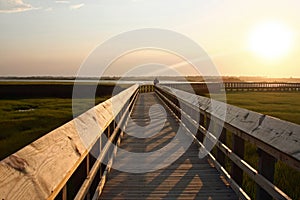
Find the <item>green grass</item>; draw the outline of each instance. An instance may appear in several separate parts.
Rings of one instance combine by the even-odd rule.
[[[298,124],[300,124],[300,92],[234,92],[232,93],[227,93],[227,103],[258,112]]]
[[[227,98],[227,103],[244,108],[271,116],[298,124],[300,124],[300,92],[234,92],[230,92],[226,94]],[[287,194],[293,199],[300,199],[300,172],[287,166],[287,165],[280,161],[276,163],[275,170],[274,184],[277,186]],[[258,156],[256,146],[245,141],[245,155],[244,159],[252,166],[257,169],[258,161]],[[243,187],[253,200],[255,198],[256,186],[252,180],[246,175],[244,174]],[[227,133],[227,143],[230,148],[231,146],[231,133]],[[230,165],[228,161],[225,169],[230,169]]]
[[[13,153],[47,133],[69,121],[73,118],[72,109],[72,99],[56,98],[36,98],[34,99],[0,99],[0,125],[1,129],[0,136],[0,160]],[[76,105],[77,115],[88,109],[86,102],[91,100],[84,100]],[[99,103],[109,97],[103,97],[101,98],[96,98],[95,103]]]

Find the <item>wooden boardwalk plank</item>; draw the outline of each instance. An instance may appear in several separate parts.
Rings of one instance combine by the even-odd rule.
[[[152,172],[142,173],[128,173],[112,169],[108,176],[107,182],[99,199],[188,199],[238,199],[236,195],[230,187],[222,181],[222,178],[216,169],[207,162],[207,158],[199,159],[198,154],[198,148],[196,144],[192,144],[187,151],[186,151],[172,164],[164,168]],[[149,152],[157,150],[162,148],[170,142],[175,136],[179,126],[176,118],[172,116],[170,112],[167,112],[167,119],[161,131],[155,135],[149,138],[137,138],[124,133],[120,147],[125,150],[138,153]],[[148,115],[149,109],[152,105],[161,103],[154,93],[140,93],[131,117],[138,125],[143,126],[148,125],[150,121],[150,117]],[[125,167],[130,162],[122,157],[122,152],[118,152],[114,162]],[[135,126],[129,123],[127,127],[126,132],[134,131]],[[157,113],[155,119],[159,122],[164,115]],[[150,132],[154,130],[150,127],[146,132]]]

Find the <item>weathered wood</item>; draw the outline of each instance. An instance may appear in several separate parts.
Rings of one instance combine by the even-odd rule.
[[[220,174],[213,168],[209,164],[206,159],[199,159],[198,154],[198,148],[196,144],[192,144],[188,150],[182,156],[169,166],[152,172],[137,174],[120,171],[112,169],[107,178],[107,183],[105,184],[103,192],[100,197],[102,199],[140,199],[169,198],[182,198],[187,199],[202,198],[206,199],[210,198],[217,199],[238,199],[231,188],[227,187],[225,183],[220,178]],[[137,138],[126,134],[127,131],[134,131],[134,126],[128,123],[120,148],[133,152],[150,152],[162,148],[172,140],[176,134],[178,126],[177,118],[174,118],[171,112],[167,112],[167,121],[161,131],[153,136],[148,138]],[[151,104],[160,103],[155,97],[154,92],[140,95],[147,95],[143,103],[139,100],[131,115],[133,119],[142,117],[147,118],[149,112],[142,105],[150,106]],[[118,166],[127,166],[129,159],[123,159],[122,152],[118,152],[114,162]],[[140,163],[140,165],[147,166],[147,162],[152,162],[152,159],[145,159],[145,163]],[[140,121],[140,123],[147,124],[147,121]],[[163,105],[167,111],[169,109]],[[154,118],[160,118],[160,115]]]
[[[264,176],[266,178],[267,178],[272,184],[274,180],[275,166],[276,160],[274,157],[259,149],[258,148],[259,159],[258,168],[258,172]],[[271,200],[273,199],[272,196],[267,193],[262,187],[258,186],[257,185],[257,189],[256,198],[258,200]]]
[[[232,139],[232,144],[233,148],[232,149],[235,154],[241,159],[245,158],[244,157],[244,140],[243,140],[239,137],[235,135],[233,135]],[[236,184],[242,185],[243,181],[243,170],[237,165],[233,162],[232,164],[231,171],[231,175],[236,182],[238,183]]]
[[[250,166],[235,154],[227,147],[222,142],[218,141],[216,137],[211,133],[206,130],[203,126],[200,126],[199,129],[206,137],[206,140],[208,140],[216,144],[221,151],[225,154],[238,166],[242,169],[260,185],[264,187],[269,192],[277,199],[288,199],[286,195],[267,181],[265,178],[260,175]],[[233,190],[238,194],[239,198],[244,199],[250,199],[246,193],[243,190],[231,177],[224,168],[214,157],[208,150],[207,151],[205,147],[198,139],[198,144],[202,149],[202,151],[205,151],[207,155],[209,155],[212,160],[212,161],[220,173],[222,173],[226,179],[230,184]],[[193,122],[195,127],[198,127],[198,124],[193,121],[189,118],[190,123],[193,124]],[[179,109],[176,105],[169,102],[173,107],[174,105],[174,109]],[[190,133],[190,136],[194,137],[195,140],[197,141],[197,140],[196,136],[192,133]],[[162,96],[162,97],[165,101],[169,101],[169,100]],[[160,94],[159,92],[156,93]]]
[[[88,175],[90,172],[90,154],[91,153],[87,154],[86,159],[86,174]],[[90,193],[88,192],[86,196],[86,200],[90,200]]]
[[[53,198],[59,193],[73,173],[85,158],[91,147],[95,142],[102,132],[110,123],[129,97],[136,91],[139,85],[134,85],[112,98],[94,107],[78,117],[49,133],[12,155],[8,157],[0,162],[0,199],[42,199]]]
[[[199,105],[201,113],[214,116],[217,120],[215,121],[222,125],[225,121],[225,128],[252,143],[266,152],[273,155],[277,159],[283,161],[292,167],[300,170],[300,125],[278,119],[245,109],[230,105],[204,97],[185,92],[185,91],[174,89],[164,86],[156,86],[157,88],[180,97],[183,101],[195,106],[195,107]]]
[[[62,190],[62,200],[67,200],[67,185],[65,185]]]
[[[201,142],[203,142],[204,138],[204,136],[202,132],[198,129],[199,130],[196,135],[197,139]],[[200,126],[204,127],[204,115],[200,113],[198,114],[200,115],[199,124]]]
[[[209,131],[203,130],[206,131],[206,137],[210,140],[214,141],[219,150],[220,150],[225,154],[226,154],[231,161],[246,173],[259,185],[263,188],[276,199],[291,199],[278,188],[275,186],[268,180],[265,177],[258,173],[258,171],[251,167],[251,166],[238,156],[230,149],[224,144],[217,139],[213,134],[208,132]],[[219,169],[225,176],[229,176],[230,178],[230,175],[224,172],[224,168],[220,164],[220,169]],[[203,146],[203,144],[199,142],[199,146]],[[234,187],[240,191],[240,187]],[[210,152],[206,152],[211,156]],[[212,157],[212,158],[214,162],[214,158]],[[236,182],[233,183],[236,184]]]
[[[115,155],[108,155],[110,149],[112,145],[112,144],[116,144],[117,140],[117,138],[119,138],[120,129],[124,128],[125,121],[128,119],[127,114],[129,114],[130,110],[129,111],[130,106],[128,106],[127,106],[124,112],[120,112],[121,117],[119,122],[115,128],[113,130],[112,134],[110,135],[111,130],[108,125],[107,129],[107,134],[109,135],[109,139],[112,143],[106,143],[104,147],[96,161],[92,167],[86,179],[79,190],[75,198],[73,199],[77,200],[81,200],[85,198],[89,191],[89,189],[95,177],[98,172],[101,165],[105,159],[105,157],[107,157],[108,163],[113,161],[113,156]],[[110,169],[111,164],[107,164],[106,171],[109,171]],[[132,99],[129,104],[130,105],[134,102],[135,99]],[[115,124],[115,120],[114,119],[113,124]],[[138,95],[137,94],[136,92],[134,96]]]
[[[217,154],[216,157],[217,161],[223,166],[225,166],[225,159],[226,157],[224,153],[218,148],[216,154]],[[219,139],[219,141],[225,145],[226,145],[226,129],[221,127],[218,124],[217,127],[222,129]]]
[[[276,199],[291,199],[279,189],[270,182],[270,181],[266,179],[270,176],[271,178],[268,179],[272,180],[273,172],[265,173],[260,174],[244,161],[242,159],[243,152],[243,148],[237,147],[240,145],[244,146],[243,143],[244,143],[243,138],[255,144],[260,147],[264,147],[269,151],[274,152],[275,150],[275,155],[279,155],[282,156],[282,152],[278,152],[278,150],[271,146],[266,144],[262,141],[257,138],[253,138],[251,135],[245,134],[245,132],[238,129],[227,122],[227,120],[223,120],[225,121],[225,128],[230,128],[230,130],[233,130],[234,136],[234,143],[239,145],[233,145],[235,150],[236,154],[231,151],[225,144],[217,140],[214,135],[209,132],[202,126],[199,127],[199,130],[204,133],[208,140],[215,141],[215,142],[220,150],[221,150],[234,162],[233,168],[235,167],[236,169],[234,170],[233,177],[236,176],[237,181],[241,183],[238,184],[241,185],[242,180],[240,179],[243,171],[247,173],[261,188],[263,188]],[[223,106],[217,105],[217,109],[212,109],[208,107],[204,110],[206,111],[208,116],[221,125],[223,121],[215,117],[217,116],[224,119],[224,116],[220,115],[218,116],[215,111],[221,112],[225,111]],[[290,163],[296,163],[296,165],[291,164],[295,167],[300,160],[294,159],[289,159]],[[193,103],[194,99],[190,97],[184,99],[187,99]],[[266,162],[273,161],[269,159],[266,159]],[[234,174],[237,169],[239,174]],[[220,171],[225,170],[221,166]],[[170,93],[171,89],[167,88]],[[211,101],[216,105],[214,100]],[[230,122],[235,119],[233,117]],[[294,124],[295,126],[299,128],[299,126]],[[244,117],[247,118],[249,114]],[[237,156],[238,153],[241,157]],[[199,97],[200,100],[203,97]],[[199,146],[202,146],[201,142]],[[271,169],[273,166],[271,163]],[[181,91],[176,91],[179,93]],[[221,104],[223,103],[217,102]],[[263,169],[267,169],[266,167]],[[261,175],[267,176],[265,177]],[[210,153],[207,154],[211,155]],[[197,124],[194,125],[197,126]]]

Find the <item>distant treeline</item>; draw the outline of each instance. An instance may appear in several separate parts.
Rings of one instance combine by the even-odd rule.
[[[100,80],[110,80],[137,81],[153,81],[156,77],[160,80],[169,81],[188,81],[193,82],[210,81],[217,80],[221,77],[208,76],[204,78],[200,76],[130,76],[126,77],[114,76],[103,76],[102,78],[101,76]],[[23,77],[13,76],[9,76],[7,77],[0,77],[0,80],[36,80],[34,81],[43,80],[58,80],[62,81],[67,80],[65,81],[80,80],[90,80],[95,81],[99,80],[99,78],[97,77],[75,77],[71,76],[67,77],[61,76],[31,76]],[[234,78],[230,77],[231,81]],[[238,81],[238,78],[233,80]]]
[[[59,98],[72,98],[73,92],[73,84],[33,84],[30,83],[26,84],[0,84],[0,99],[9,98],[44,98],[48,97]],[[75,86],[80,90],[80,94],[75,97],[82,98],[86,98],[90,97],[95,93],[95,97],[110,96],[114,93],[115,94],[125,89],[128,85],[121,85],[116,86],[112,84],[98,85],[94,93],[94,87],[92,84],[82,84]]]
[[[220,77],[212,76],[203,76],[205,77],[199,76],[138,76],[134,77],[134,76],[130,77],[110,76],[103,76],[99,79],[101,80],[112,80],[141,81],[151,81],[158,77],[159,80],[170,81],[182,81],[197,82],[201,82],[205,81],[208,82],[212,82],[218,80],[220,80]],[[225,82],[261,82],[300,82],[300,78],[292,78],[294,77],[286,78],[272,78],[256,76],[222,76],[222,80]],[[62,76],[29,76],[25,77],[13,76],[2,76],[0,79],[5,80],[59,80],[63,81],[64,80],[68,81],[77,80],[91,80],[96,81],[100,78],[96,77],[82,77],[66,76],[68,77]]]

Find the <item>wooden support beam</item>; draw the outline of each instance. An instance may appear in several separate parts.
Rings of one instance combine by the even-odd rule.
[[[65,185],[62,190],[62,200],[67,200],[67,185]]]
[[[204,138],[204,136],[202,132],[201,132],[199,128],[196,136],[198,140],[202,143]],[[200,117],[199,122],[200,126],[204,127],[204,115],[200,113]]]
[[[86,161],[86,174],[88,175],[90,171],[90,154],[87,154]],[[91,196],[89,191],[88,191],[86,196],[86,200],[90,200],[90,196]]]
[[[223,166],[225,166],[225,155],[218,147],[217,152],[216,158],[219,163]],[[218,125],[222,130],[219,137],[219,141],[223,143],[225,146],[226,144],[226,129],[221,127]]]
[[[240,157],[242,160],[244,157],[244,140],[236,135],[233,135],[233,139],[232,143],[233,145],[232,149],[234,153]],[[243,170],[239,168],[236,164],[232,162],[231,173],[231,175],[238,185],[242,186],[243,180]]]
[[[258,168],[258,172],[262,175],[272,183],[273,183],[274,179],[275,166],[276,160],[274,157],[260,149],[258,149],[259,159]],[[271,200],[273,199],[272,196],[267,193],[264,189],[257,185],[256,199],[259,200]]]

